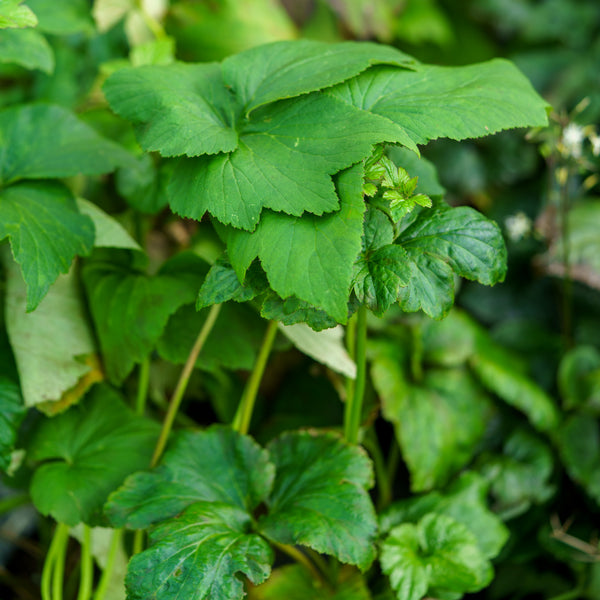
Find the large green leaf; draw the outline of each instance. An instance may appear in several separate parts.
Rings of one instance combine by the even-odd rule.
[[[493,573],[491,565],[481,554],[474,536],[464,525],[447,516],[430,513],[426,515],[416,524],[406,523],[393,528],[382,544],[380,560],[383,572],[389,575],[391,586],[395,590],[398,600],[420,600],[426,595],[439,598],[449,594],[456,598],[462,597],[462,593],[477,591],[488,585],[492,578]]]
[[[97,358],[94,338],[76,271],[72,268],[68,274],[60,276],[35,311],[26,314],[26,287],[17,266],[5,247],[4,262],[6,273],[6,310],[7,331],[18,369],[25,406],[36,406],[46,412],[53,413],[64,409],[74,402],[78,401],[91,384],[102,379],[102,375]]]
[[[233,126],[236,120],[236,106],[233,98],[223,82],[219,65],[215,63],[201,64],[188,64],[179,63],[166,66],[147,66],[121,69],[111,75],[102,88],[113,110],[135,124],[138,140],[145,150],[158,151],[165,156],[213,154],[233,151],[238,146],[238,136]]]
[[[315,579],[307,569],[300,565],[289,565],[274,570],[267,582],[258,587],[249,589],[249,600],[256,600],[356,600],[372,600],[364,576],[352,569],[342,569],[339,575],[339,580],[332,585],[326,585]]]
[[[130,155],[118,145],[101,137],[95,130],[75,117],[70,111],[58,106],[39,104],[11,107],[0,111],[0,138],[3,144],[3,149],[0,153],[0,186],[22,179],[62,178],[81,174],[96,174],[107,173],[130,160]]]
[[[244,585],[236,573],[243,573],[255,584],[261,584],[270,574],[273,553],[269,545],[261,536],[248,532],[251,525],[250,515],[240,508],[219,502],[198,502],[185,510],[181,515],[158,526],[150,534],[150,549],[134,556],[130,563],[126,580],[129,600],[145,600],[149,598],[159,598],[163,600],[175,600],[180,597],[189,600],[238,600],[244,597]]]
[[[277,100],[288,98],[329,87],[355,76],[375,64],[389,64],[411,68],[415,62],[413,58],[391,47],[370,43],[345,42],[333,44],[309,40],[277,42],[256,47],[226,59],[222,66],[225,81],[236,93],[247,114],[258,107]]]
[[[33,10],[39,21],[38,28],[42,31],[52,34],[59,35],[68,35],[78,33],[85,33],[90,34],[94,32],[94,27],[90,13],[89,3],[85,0],[53,0],[50,4],[45,0],[28,0],[28,4]]]
[[[341,173],[336,184],[342,205],[338,212],[320,217],[309,215],[299,218],[269,212],[264,215],[254,233],[227,229],[227,243],[230,260],[239,277],[243,279],[246,269],[258,254],[272,289],[283,298],[295,296],[325,311],[339,322],[346,323],[348,298],[352,277],[353,263],[360,251],[363,223],[364,203],[362,197],[362,170],[358,166]]]
[[[494,342],[486,335],[477,335],[475,351],[469,361],[472,368],[485,386],[509,404],[526,414],[533,426],[540,431],[545,431],[553,428],[557,425],[559,418],[559,413],[551,397],[528,376],[523,362],[499,345]]]
[[[250,438],[239,434],[226,427],[214,426],[203,432],[180,432],[166,452],[159,467],[149,472],[136,473],[127,480],[122,488],[112,495],[107,506],[107,513],[115,525],[142,529],[152,523],[173,517],[187,507],[197,502],[225,504],[239,511],[252,512],[269,493],[273,482],[274,468],[266,451],[262,449]]]
[[[488,62],[462,67],[446,67],[419,65],[412,71],[384,66],[375,67],[333,88],[329,93],[359,108],[384,116],[403,127],[417,144],[424,144],[433,139],[446,137],[458,140],[484,136],[508,128],[546,125],[547,121],[547,104],[534,90],[529,82],[512,63],[500,58]]]
[[[425,495],[397,502],[390,506],[381,517],[380,523],[382,532],[386,533],[394,527],[403,523],[416,523],[428,513],[433,513],[446,515],[461,523],[475,536],[478,545],[484,557],[490,559],[498,555],[508,538],[509,532],[498,516],[489,509],[487,501],[487,495],[490,484],[478,475],[472,472],[466,472],[449,487],[446,492],[433,491]]]
[[[305,211],[318,215],[338,209],[339,202],[331,176],[368,156],[374,144],[382,141],[411,143],[402,129],[381,117],[360,111],[327,95],[316,92],[307,96],[279,102],[254,112],[250,120],[241,124],[239,147],[233,153],[193,159],[181,159],[174,172],[169,188],[171,208],[181,215],[198,219],[207,211],[223,223],[251,231],[255,228],[264,207],[300,217]]]
[[[4,376],[0,376],[0,471],[6,470],[9,466],[11,462],[11,454],[17,438],[17,432],[20,424],[24,417],[26,412],[18,385]]]
[[[128,265],[129,257],[125,254],[113,254],[113,262],[94,261],[84,266],[82,275],[103,357],[107,375],[112,382],[121,383],[131,371],[136,363],[143,361],[152,351],[163,332],[169,318],[181,305],[193,302],[199,287],[203,264],[199,258],[191,262],[189,271],[181,273],[168,273],[168,262],[157,275],[151,276]]]
[[[52,49],[44,36],[36,30],[30,29],[5,29],[0,31],[0,63],[11,63],[20,65],[28,69],[38,69],[47,73],[52,73],[55,63]]]
[[[95,388],[82,404],[71,408],[66,413],[43,420],[34,433],[28,448],[28,458],[39,464],[33,476],[30,492],[36,508],[43,514],[50,515],[58,521],[72,526],[81,521],[92,525],[100,523],[102,506],[110,493],[120,485],[127,475],[148,465],[158,434],[159,427],[156,423],[133,414],[123,402],[119,394],[107,386],[103,385]]]
[[[366,455],[360,447],[347,444],[334,435],[317,435],[310,432],[284,434],[269,444],[268,448],[276,467],[276,475],[272,492],[268,500],[268,514],[259,520],[259,529],[268,538],[280,543],[306,545],[320,552],[333,555],[342,562],[356,564],[363,570],[369,566],[375,557],[373,541],[377,526],[373,507],[365,488],[370,487],[373,483],[372,467]]]
[[[464,370],[429,370],[419,384],[410,384],[403,371],[402,358],[392,344],[379,344],[373,351],[371,375],[376,389],[381,398],[384,417],[395,426],[397,439],[411,475],[411,489],[416,492],[429,490],[445,482],[471,459],[476,446],[484,432],[491,408],[489,400],[476,383]]]
[[[69,190],[57,183],[49,182],[32,182],[13,185],[0,190],[0,240],[9,236],[13,254],[22,271],[27,287],[27,310],[31,311],[36,308],[60,273],[67,273],[75,255],[87,255],[91,251],[94,241],[94,228],[91,220],[79,212],[76,203]]]
[[[38,21],[35,15],[28,6],[22,4],[22,0],[0,0],[0,29],[9,28],[14,28],[35,27]]]

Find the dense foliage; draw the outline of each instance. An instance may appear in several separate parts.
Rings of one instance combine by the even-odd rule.
[[[600,497],[600,203],[598,199],[600,89],[596,71],[600,10],[594,1],[456,2],[451,0],[171,1],[0,0],[0,447],[2,536],[12,541],[0,550],[0,595],[28,599],[268,599],[402,600],[480,598],[597,598],[600,593],[597,532]]]

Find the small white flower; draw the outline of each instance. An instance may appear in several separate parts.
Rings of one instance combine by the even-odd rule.
[[[592,146],[592,152],[594,156],[600,156],[600,135],[594,132],[593,132],[589,134],[588,138]]]
[[[567,155],[571,156],[574,158],[580,158],[582,155],[582,146],[585,135],[584,132],[583,127],[574,123],[570,123],[563,131],[562,137],[562,141]]]
[[[514,242],[521,240],[531,232],[532,222],[530,218],[521,211],[506,218],[505,221],[505,226],[508,237]]]

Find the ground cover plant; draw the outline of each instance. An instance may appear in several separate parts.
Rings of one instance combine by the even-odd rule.
[[[594,200],[570,207],[569,191],[582,175],[591,191],[597,140],[593,125],[578,128],[578,151],[567,129],[586,106],[547,124],[551,108],[512,62],[499,58],[461,66],[428,65],[390,44],[336,39],[331,32],[360,24],[348,3],[322,3],[308,21],[275,3],[254,1],[253,21],[232,2],[161,4],[59,1],[50,11],[44,1],[0,1],[0,59],[5,86],[0,94],[0,222],[3,314],[0,320],[0,452],[5,537],[21,518],[34,530],[11,534],[36,563],[37,576],[25,578],[9,545],[0,575],[8,594],[21,598],[232,599],[319,598],[345,600],[486,597],[596,597],[600,579],[597,544],[590,533],[600,496],[597,425],[599,349],[577,337],[576,282],[593,287]],[[490,297],[507,275],[508,253],[501,227],[471,205],[452,205],[426,152],[439,157],[445,139],[472,149],[471,142],[509,129],[532,128],[558,187],[560,233],[547,213],[550,246],[539,260],[549,274],[563,276],[561,326],[568,353],[558,338],[521,319],[531,343],[543,339],[542,368],[514,340],[526,337],[492,311],[498,330],[490,328]],[[393,3],[380,2],[382,16],[365,35],[392,40]],[[527,225],[512,217],[508,249],[523,237]],[[548,380],[546,356],[557,363],[557,383]],[[424,18],[439,23],[443,12],[432,3]],[[462,285],[463,307],[453,307]],[[531,566],[542,557],[552,566]]]

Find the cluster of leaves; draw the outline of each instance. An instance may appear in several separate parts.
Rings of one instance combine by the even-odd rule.
[[[314,15],[291,15],[271,0],[252,0],[245,11],[229,0],[214,4],[95,1],[93,12],[85,2],[0,1],[0,63],[11,84],[0,96],[0,231],[3,282],[0,336],[0,461],[6,484],[25,492],[19,497],[57,525],[41,578],[44,600],[61,587],[68,531],[82,543],[78,598],[91,598],[92,555],[102,573],[96,593],[100,600],[112,584],[114,598],[212,598],[382,600],[456,599],[489,586],[496,568],[501,586],[515,568],[505,555],[527,541],[515,523],[556,499],[558,478],[566,475],[591,502],[600,502],[599,464],[582,440],[600,445],[596,424],[600,359],[596,348],[579,346],[562,359],[558,382],[563,408],[531,378],[531,367],[466,313],[451,309],[460,277],[490,286],[505,279],[507,254],[500,227],[472,207],[448,205],[432,164],[419,154],[431,140],[479,138],[509,128],[545,125],[547,106],[513,64],[501,59],[463,67],[431,67],[395,48],[370,42],[294,40],[300,29],[325,39],[346,28],[360,37],[419,39],[418,19],[447,27],[437,3],[376,2],[366,21],[367,2],[317,2]],[[283,351],[265,374],[263,396],[251,412],[270,346]],[[591,599],[596,585],[587,571],[577,590]],[[558,557],[563,548],[545,532],[545,544]],[[119,547],[124,531],[131,560]],[[99,548],[106,534],[112,539],[109,550]],[[302,353],[323,364],[321,373]],[[399,25],[413,22],[413,36]],[[281,564],[286,554],[299,564]],[[577,564],[574,550],[564,562]]]

